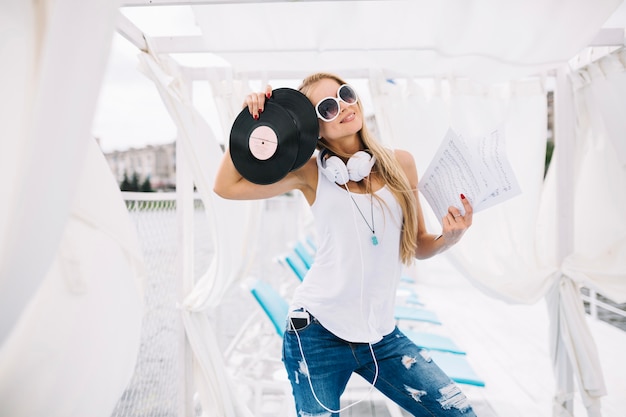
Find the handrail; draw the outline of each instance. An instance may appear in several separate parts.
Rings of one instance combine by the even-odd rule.
[[[581,298],[589,303],[590,307],[590,314],[593,319],[598,319],[598,315],[597,310],[598,307],[602,308],[612,313],[620,316],[626,318],[626,311],[613,306],[602,301],[597,298],[597,293],[595,290],[589,289],[589,295],[581,294]]]

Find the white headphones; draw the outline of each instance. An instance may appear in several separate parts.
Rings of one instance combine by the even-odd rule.
[[[331,181],[343,186],[350,180],[357,182],[362,180],[369,175],[376,160],[375,157],[364,151],[359,151],[352,155],[346,165],[338,156],[325,157],[330,152],[324,148],[318,154],[317,159],[317,163],[325,177]]]

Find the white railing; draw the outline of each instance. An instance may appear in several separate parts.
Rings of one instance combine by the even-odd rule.
[[[594,290],[586,287],[587,294],[583,291],[581,294],[583,301],[589,304],[589,313],[592,318],[606,321],[619,328],[626,331],[626,310],[622,308],[607,303],[598,298],[599,294]]]
[[[124,192],[122,194],[139,238],[139,242],[144,256],[146,271],[146,280],[144,284],[144,312],[140,348],[134,373],[128,386],[115,408],[112,417],[150,417],[154,416],[175,417],[180,415],[179,404],[182,389],[180,383],[180,346],[177,340],[182,329],[179,314],[176,308],[178,285],[178,230],[176,193],[138,193]],[[194,215],[194,226],[200,229],[208,227],[203,215]],[[201,200],[195,199],[196,214],[203,213]]]

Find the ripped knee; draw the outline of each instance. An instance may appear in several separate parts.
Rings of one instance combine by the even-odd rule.
[[[468,411],[471,407],[469,400],[462,392],[458,385],[453,382],[439,389],[440,396],[437,400],[443,409],[447,410],[454,408],[462,412]],[[422,397],[427,395],[426,391],[417,389],[406,385],[404,387],[408,394],[417,402],[422,402]]]
[[[443,409],[448,409],[455,408],[462,412],[463,412],[471,408],[468,398],[464,395],[458,386],[454,383],[450,383],[450,384],[438,390],[442,396],[437,400],[441,405]]]

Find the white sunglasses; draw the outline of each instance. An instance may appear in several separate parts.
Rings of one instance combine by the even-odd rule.
[[[339,116],[340,110],[340,101],[342,101],[349,105],[353,105],[357,103],[357,95],[354,89],[345,83],[338,88],[337,97],[326,97],[319,101],[315,107],[318,118],[326,122],[330,122],[334,120]]]

